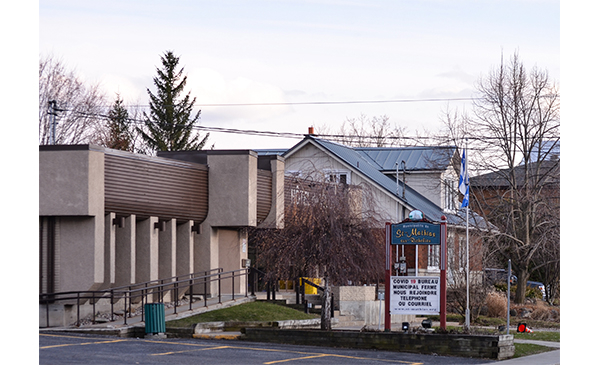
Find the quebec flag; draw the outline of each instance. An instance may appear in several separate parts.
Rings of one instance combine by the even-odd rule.
[[[467,207],[469,204],[469,180],[466,161],[466,153],[464,149],[462,155],[460,172],[459,181],[459,190],[464,196],[462,203],[461,208]]]

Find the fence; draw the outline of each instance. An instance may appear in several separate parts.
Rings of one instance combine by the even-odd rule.
[[[231,280],[231,300],[235,300],[235,281],[244,277],[252,279],[252,283],[246,286],[244,296],[248,297],[248,286],[255,287],[256,275],[249,276],[252,269],[242,269],[225,272],[220,268],[208,271],[124,286],[96,291],[78,291],[42,294],[39,295],[39,304],[45,306],[46,314],[46,327],[50,327],[50,304],[68,304],[76,306],[76,320],[75,325],[79,327],[81,323],[81,306],[91,306],[92,312],[92,323],[96,323],[97,304],[102,300],[110,303],[110,321],[115,322],[115,304],[123,304],[123,324],[127,325],[127,318],[133,318],[133,306],[141,303],[141,315],[144,319],[144,304],[150,302],[148,297],[151,296],[153,302],[162,303],[166,294],[170,293],[174,299],[173,313],[177,314],[177,309],[182,303],[183,296],[189,296],[189,310],[192,310],[193,295],[203,295],[204,306],[207,307],[208,294],[212,292],[212,284],[216,285],[216,297],[220,304],[229,293],[222,293],[222,282]]]

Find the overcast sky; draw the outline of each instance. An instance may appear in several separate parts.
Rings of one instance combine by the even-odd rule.
[[[188,77],[187,91],[197,98],[196,105],[202,110],[201,126],[282,132],[306,133],[309,126],[328,126],[333,133],[346,119],[387,115],[393,124],[407,127],[409,131],[437,130],[440,126],[440,115],[445,108],[470,109],[470,102],[418,100],[467,98],[475,96],[473,85],[477,79],[499,64],[502,52],[508,56],[518,51],[527,68],[537,66],[548,70],[552,78],[559,80],[560,1],[544,0],[453,1],[447,0],[396,1],[339,0],[319,1],[120,1],[39,0],[39,50],[41,55],[54,54],[88,81],[101,83],[111,102],[118,91],[128,104],[148,105],[147,87],[154,92],[152,80],[160,63],[160,56],[169,49],[178,55]],[[244,148],[290,147],[299,140],[212,132],[209,143],[219,149]],[[234,103],[292,103],[278,106],[220,106]],[[320,104],[325,102],[350,102],[354,101],[387,101],[379,103]],[[294,104],[315,101],[319,104]]]

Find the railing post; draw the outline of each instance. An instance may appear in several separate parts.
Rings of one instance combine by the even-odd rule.
[[[132,290],[130,285],[128,290],[129,296],[129,300],[128,302],[129,306],[129,310],[127,312],[130,318],[131,318],[132,300],[131,301]],[[127,294],[124,296],[127,297]],[[127,303],[127,299],[125,302]],[[126,308],[127,310],[127,307]]]
[[[246,273],[246,281],[247,285],[246,286],[245,297],[248,297],[248,284],[250,281],[250,269],[247,269],[245,273]]]
[[[173,289],[175,293],[174,310],[174,314],[178,313],[177,312],[178,298],[178,283],[176,280],[174,284],[174,289]]]
[[[232,271],[232,300],[236,299],[235,298],[235,271]]]
[[[221,298],[221,273],[219,273],[218,276],[218,294],[219,304],[221,304],[222,303]]]
[[[115,320],[114,317],[114,291],[112,288],[110,292],[111,293],[110,297],[111,303],[111,322]]]
[[[47,327],[51,327],[49,325],[49,298],[47,298],[46,301],[46,307],[47,323]]]
[[[80,325],[80,304],[79,302],[80,294],[81,293],[77,292],[77,327],[81,326]]]
[[[125,292],[124,297],[124,312],[123,316],[124,320],[124,325],[127,325],[127,316],[130,315],[130,310],[129,311],[127,310],[128,306],[127,295],[129,294],[130,299],[129,300],[129,309],[131,309],[130,307],[131,305],[131,291],[127,291],[129,292]]]
[[[189,304],[189,308],[190,312],[192,310],[193,294],[193,279],[190,275],[190,287],[189,291],[190,293]]]
[[[95,302],[95,291],[92,291],[92,306],[93,310],[92,323],[95,324],[96,320],[95,321],[96,317]]]
[[[203,297],[204,301],[204,305],[205,307],[209,306],[207,304],[208,286],[208,284],[206,284],[211,282],[209,281],[208,280],[208,273],[205,277],[204,275],[204,292]]]
[[[331,293],[331,301],[330,305],[331,313],[331,318],[334,318],[334,295],[335,294]]]

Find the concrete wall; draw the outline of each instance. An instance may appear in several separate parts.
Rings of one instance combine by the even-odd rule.
[[[206,271],[216,268],[222,268],[226,272],[242,269],[242,259],[248,259],[248,250],[243,248],[245,241],[247,247],[247,235],[244,227],[257,225],[257,196],[256,192],[257,182],[257,154],[252,151],[233,151],[229,154],[222,152],[213,154],[209,151],[207,155],[207,161],[209,168],[209,210],[207,218],[202,224],[202,233],[195,242],[195,272]],[[246,279],[235,281],[235,289],[236,293],[245,292]],[[225,281],[221,288],[222,293],[231,293],[231,281]],[[215,281],[210,287],[208,295],[213,296],[218,294],[218,286]],[[204,288],[197,288],[194,292],[202,292]]]
[[[94,216],[98,214],[103,215],[104,211],[104,155],[102,150],[84,148],[75,150],[62,150],[40,151],[39,158],[39,216]]]
[[[115,228],[115,281],[114,285],[117,287],[128,285],[135,283],[136,261],[136,225],[137,219],[134,214],[124,218],[124,227]]]
[[[234,154],[210,154],[206,157],[209,168],[209,214],[206,220],[211,222],[211,226],[228,227],[256,226],[256,199],[257,154],[252,151],[241,151]]]
[[[334,296],[334,307],[339,308],[339,318],[340,322],[353,322],[354,325],[384,326],[384,316],[385,302],[377,300],[376,286],[340,286],[331,288]],[[415,315],[392,315],[391,318],[392,323],[398,323],[414,321]]]
[[[102,151],[88,148],[71,150],[60,150],[40,151],[39,158],[39,216],[57,216],[56,233],[55,269],[57,277],[55,291],[94,290],[102,286],[104,279],[105,261],[104,192],[104,157]]]
[[[305,346],[322,346],[371,349],[451,356],[469,357],[502,360],[512,357],[515,351],[513,335],[425,334],[381,332],[335,331],[305,330],[288,330],[257,328],[246,328],[243,340],[259,342],[284,343]]]

